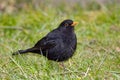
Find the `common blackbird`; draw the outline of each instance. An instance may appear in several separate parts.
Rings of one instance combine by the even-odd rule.
[[[72,20],[68,19],[66,20],[65,20],[60,24],[58,28],[55,29],[50,32],[44,37],[35,44],[34,47],[26,49],[27,50],[18,50],[18,51],[13,53],[13,55],[20,54],[28,53],[28,52],[41,54],[42,55],[48,58],[48,60],[51,60],[59,62],[67,60],[71,57],[72,57],[76,49],[77,44],[77,40],[76,35],[74,32],[74,27],[77,23],[78,25],[78,22],[73,22]]]

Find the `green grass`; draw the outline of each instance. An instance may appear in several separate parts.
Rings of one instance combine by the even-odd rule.
[[[10,14],[2,13],[0,15],[0,79],[3,80],[120,80],[120,9],[117,9],[117,7],[108,8],[101,10],[95,10],[97,11],[91,10],[83,10],[77,7],[75,9],[53,8],[53,10],[49,9],[50,8],[43,10],[35,10],[31,9],[26,11],[21,11],[14,13]],[[25,49],[32,46],[40,39],[53,29],[57,27],[61,21],[62,21],[69,18],[79,22],[79,23],[80,24],[75,27],[75,31],[77,36],[77,49],[74,56],[70,59],[68,61],[64,62],[65,67],[66,65],[66,70],[60,67],[58,63],[56,62],[47,60],[46,58],[40,55],[34,54],[29,53],[29,54],[13,56],[11,54],[19,49]]]

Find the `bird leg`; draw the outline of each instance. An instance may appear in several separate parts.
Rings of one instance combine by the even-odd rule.
[[[60,68],[64,69],[65,72],[67,70],[66,67],[63,62],[60,62],[59,65]]]

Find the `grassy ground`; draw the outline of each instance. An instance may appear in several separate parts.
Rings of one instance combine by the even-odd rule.
[[[0,13],[0,79],[3,80],[120,80],[120,10],[119,8],[115,6],[116,7],[102,9],[100,10],[81,10],[83,9],[77,7],[72,9],[66,8],[67,9],[62,8],[56,9],[58,8],[54,8],[51,10],[50,8],[42,10],[35,10],[31,9],[24,11],[25,10],[18,12],[12,14]],[[25,49],[34,45],[36,41],[37,41],[44,36],[53,29],[57,27],[61,21],[62,21],[69,18],[79,22],[79,23],[80,24],[75,27],[75,31],[78,39],[77,44],[77,49],[74,56],[70,59],[68,61],[64,62],[65,67],[66,65],[66,70],[60,67],[58,63],[53,61],[49,61],[44,57],[40,55],[34,54],[28,54],[15,56],[11,56],[12,52],[16,51],[19,49]]]

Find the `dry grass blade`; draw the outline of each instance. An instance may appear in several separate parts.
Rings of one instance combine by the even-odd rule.
[[[7,26],[9,27],[0,27],[0,29],[10,29],[19,30],[23,30],[23,28],[19,27],[15,26],[17,27]]]
[[[21,66],[10,56],[9,57],[19,68],[24,75],[26,79],[27,77],[27,76]]]
[[[80,72],[81,71],[66,71],[68,72],[64,72],[51,74],[51,76],[56,75],[62,75],[75,73],[80,73],[80,74],[83,75],[85,73],[81,73]]]

